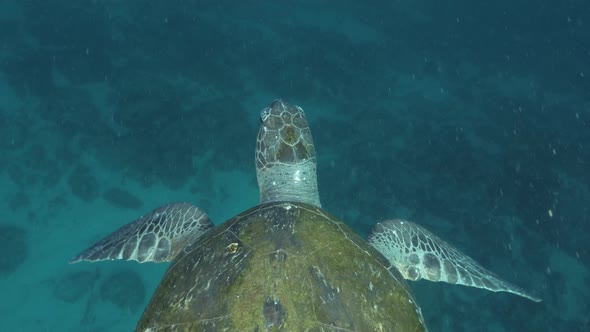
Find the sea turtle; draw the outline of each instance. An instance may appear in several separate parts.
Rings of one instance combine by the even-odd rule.
[[[316,179],[316,156],[310,130],[303,109],[276,99],[261,112],[255,157],[260,196],[260,204],[215,227],[201,209],[188,203],[172,203],[158,208],[113,233],[73,258],[70,262],[124,259],[142,262],[172,262],[145,310],[136,331],[426,331],[420,309],[404,279],[439,281],[513,293],[535,301],[540,300],[521,289],[502,280],[424,228],[408,221],[388,220],[377,224],[366,242],[341,221],[321,208]]]

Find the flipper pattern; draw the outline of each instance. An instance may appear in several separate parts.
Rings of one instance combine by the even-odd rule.
[[[140,262],[161,262],[170,261],[188,244],[194,241],[209,230],[214,227],[206,214],[199,208],[188,203],[172,203],[158,208],[121,228],[103,239],[73,258],[68,262],[75,263],[82,261],[88,261],[92,262],[104,260],[134,260]]]
[[[541,302],[539,298],[530,294],[523,289],[507,282],[483,267],[472,259],[424,228],[414,223],[403,220],[389,220],[377,224],[369,237],[368,242],[388,259],[406,279],[411,280],[425,279],[431,281],[438,281],[480,288],[496,292],[509,292],[526,298],[536,302]]]

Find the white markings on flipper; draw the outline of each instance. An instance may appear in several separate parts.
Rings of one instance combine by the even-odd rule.
[[[389,220],[377,224],[369,237],[368,242],[386,257],[399,271],[406,279],[411,280],[423,279],[438,282],[438,281],[480,288],[496,292],[509,292],[537,302],[542,300],[523,289],[504,280],[483,267],[472,259],[431,232],[416,224],[405,220]]]

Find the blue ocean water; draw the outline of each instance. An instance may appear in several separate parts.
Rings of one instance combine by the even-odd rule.
[[[303,1],[129,1],[1,0],[0,9],[0,331],[132,331],[167,265],[114,262],[68,265],[68,259],[112,231],[165,202],[190,201],[205,209],[216,225],[258,202],[253,155],[260,110],[275,98],[283,98],[306,109],[315,140],[319,166],[319,183],[323,206],[365,236],[376,222],[391,218],[407,218],[432,230],[501,276],[538,294],[544,300],[539,304],[512,295],[437,283],[411,283],[431,331],[590,331],[590,209],[590,2],[581,0],[556,1]]]

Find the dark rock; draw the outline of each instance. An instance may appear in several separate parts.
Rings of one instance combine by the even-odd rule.
[[[121,208],[133,209],[137,209],[141,207],[143,203],[140,199],[128,192],[122,189],[118,188],[111,188],[103,194],[104,199],[112,205]]]
[[[111,302],[121,309],[133,313],[143,306],[145,297],[145,287],[143,282],[138,273],[130,270],[124,270],[111,275],[110,277],[103,281],[100,287],[100,296],[103,301]]]
[[[68,178],[68,184],[72,193],[84,201],[89,202],[93,201],[98,197],[99,193],[99,184],[96,178],[92,176],[90,170],[87,166],[83,165],[78,165],[72,172]]]
[[[21,264],[25,261],[28,255],[28,249],[25,230],[15,225],[0,225],[0,250],[3,254],[0,257],[0,277],[9,275],[15,271],[18,267]]]
[[[66,207],[68,203],[64,194],[58,194],[52,198],[47,202],[47,206],[50,212],[57,212],[62,209]]]
[[[0,147],[2,150],[13,151],[22,151],[25,143],[29,141],[30,133],[30,127],[26,118],[22,113],[27,113],[25,112],[18,112],[21,114],[11,114],[10,116],[8,111],[1,109],[2,115],[0,118],[0,127],[2,127],[2,131],[0,131]]]
[[[64,172],[63,171],[55,162],[51,162],[43,172],[43,175],[41,179],[41,184],[45,186],[45,188],[52,188],[56,186],[59,182]]]
[[[11,180],[16,184],[20,186],[24,186],[25,184],[25,176],[23,171],[21,167],[18,166],[13,164],[8,167],[7,172]]]
[[[55,298],[68,303],[74,303],[81,299],[93,289],[96,282],[99,278],[100,274],[98,270],[92,271],[76,271],[67,273],[56,280],[50,281],[50,283],[53,287],[53,294]]]
[[[22,191],[20,191],[11,195],[7,198],[7,202],[10,209],[14,211],[22,209],[30,206],[30,199],[26,193]]]
[[[42,144],[34,144],[27,148],[24,152],[22,157],[22,161],[25,166],[29,169],[33,171],[41,171],[45,169],[49,165],[50,161],[46,151]]]

